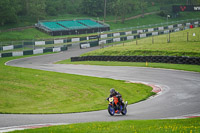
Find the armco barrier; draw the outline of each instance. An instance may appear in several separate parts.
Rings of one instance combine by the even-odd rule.
[[[3,53],[2,52],[1,57],[11,57],[12,55],[12,53]]]
[[[24,45],[34,45],[36,43],[34,42],[24,42]]]
[[[7,57],[18,56],[31,55],[36,54],[40,54],[50,52],[57,52],[64,51],[68,50],[68,48],[66,45],[62,47],[58,47],[56,48],[52,47],[41,49],[29,50],[17,52],[2,53],[0,54],[0,58],[3,57]]]
[[[53,48],[46,48],[44,49],[43,50],[44,53],[50,52],[53,52]]]
[[[33,55],[33,50],[25,50],[27,51],[23,51],[23,55]]]
[[[200,57],[193,57],[177,56],[85,56],[81,57],[71,57],[71,61],[73,62],[78,61],[112,61],[129,62],[145,62],[160,63],[164,63],[181,64],[185,64],[200,65]]]
[[[90,43],[90,47],[94,47],[99,45],[99,42],[97,41],[93,41],[91,42]]]

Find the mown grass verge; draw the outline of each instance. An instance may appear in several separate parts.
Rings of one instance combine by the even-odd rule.
[[[41,128],[32,130],[32,129],[21,131],[15,131],[15,133],[21,132],[24,133],[34,133],[38,132],[42,133],[46,132],[51,133],[51,132],[56,133],[62,133],[66,132],[73,133],[114,133],[118,132],[122,133],[172,133],[170,132],[177,133],[182,133],[180,132],[189,133],[199,133],[200,131],[200,118],[194,118],[190,119],[186,119],[168,120],[130,120],[126,121],[110,122],[98,122],[88,123],[74,124],[58,126]]]
[[[199,46],[200,38],[200,34],[199,32],[200,28],[193,28],[195,29],[191,29],[183,31],[172,33],[170,35],[168,34],[151,37],[146,38],[132,41],[133,42],[128,42],[123,44],[96,50],[84,54],[81,56],[93,56],[98,55],[117,56],[121,56],[119,55],[126,56],[132,56],[136,55],[151,56],[157,55],[168,56],[183,56],[200,57],[200,44]],[[170,44],[166,41],[169,40],[169,35],[170,37]],[[194,35],[195,32],[195,37]],[[187,40],[188,37],[188,42]]]
[[[20,58],[18,57],[11,57],[9,58],[1,58],[0,61],[0,109],[0,113],[61,113],[80,112],[107,109],[107,102],[104,98],[108,97],[110,88],[116,88],[123,96],[130,103],[134,103],[145,99],[154,94],[151,92],[152,88],[141,84],[126,83],[123,81],[108,79],[68,74],[54,72],[50,72],[39,70],[6,66],[3,64],[6,62],[13,59]]]
[[[200,72],[200,65],[191,65],[179,64],[175,64],[159,63],[153,63],[147,62],[147,65],[146,62],[120,62],[104,61],[87,61],[71,62],[71,60],[69,59],[65,60],[62,61],[56,63],[58,64],[75,64],[92,65],[109,66],[123,66],[140,67],[145,67],[160,68],[169,69],[182,70],[187,71]]]

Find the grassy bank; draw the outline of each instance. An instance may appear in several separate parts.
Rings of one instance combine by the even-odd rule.
[[[151,37],[146,38],[137,40],[119,45],[113,46],[114,47],[109,47],[102,49],[100,49],[83,54],[83,56],[96,55],[102,55],[113,56],[117,55],[128,56],[140,55],[147,56],[157,55],[170,56],[183,56],[200,57],[200,44],[199,46],[200,38],[200,31],[199,33],[200,28],[196,28],[192,29],[186,30],[179,32],[171,33],[170,35],[168,34]],[[169,35],[170,37],[170,41],[168,44],[167,40],[169,40]],[[194,35],[195,32],[195,37]],[[188,42],[187,40],[188,37]]]
[[[22,68],[7,66],[4,65],[4,63],[10,60],[16,58],[1,58],[0,61],[0,97],[0,113],[60,113],[79,112],[96,110],[107,109],[107,101],[105,101],[109,94],[109,88],[115,88],[122,93],[123,97],[130,103],[134,103],[145,99],[154,94],[151,92],[152,88],[141,84],[134,84],[116,80],[82,76],[52,72]]]
[[[117,56],[119,55],[124,56],[132,56],[136,55],[143,56],[155,56],[159,55],[166,56],[183,56],[200,57],[200,44],[199,46],[200,38],[200,34],[199,32],[200,28],[194,28],[196,29],[191,29],[179,32],[173,33],[170,34],[170,43],[167,43],[167,39],[169,39],[169,34],[156,36],[142,39],[136,41],[136,40],[119,45],[113,45],[113,47],[109,47],[89,52],[82,55],[83,56],[93,56],[98,55]],[[83,64],[94,65],[115,66],[127,66],[146,67],[161,68],[172,69],[190,71],[200,72],[200,66],[198,65],[192,65],[176,64],[154,63],[148,63],[148,66],[146,66],[146,63],[124,62],[111,62],[99,61],[101,62],[93,61],[72,62],[69,60],[64,60],[57,63],[66,64]],[[152,38],[154,42],[152,44]],[[195,33],[195,36],[192,35]],[[187,38],[188,36],[188,40],[187,42]]]
[[[62,133],[66,132],[73,133],[109,133],[114,133],[118,132],[129,133],[167,133],[171,132],[176,133],[199,133],[200,131],[200,118],[192,118],[194,119],[190,119],[170,120],[135,120],[112,122],[95,122],[91,123],[75,124],[59,126],[41,128],[39,129],[19,131],[15,131],[15,133],[21,132],[24,133],[38,133],[36,132],[45,133],[52,133],[50,132],[57,133]]]

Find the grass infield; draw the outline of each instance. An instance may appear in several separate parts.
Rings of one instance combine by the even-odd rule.
[[[1,58],[0,62],[0,113],[59,113],[81,112],[88,111],[101,110],[107,108],[107,102],[105,99],[108,97],[110,88],[114,88],[121,93],[124,99],[131,103],[138,102],[145,99],[154,94],[151,92],[152,88],[141,84],[125,83],[125,81],[92,77],[87,76],[83,76],[53,72],[23,68],[13,67],[9,66],[5,66],[4,63],[10,60],[15,59],[20,57],[12,57],[8,58]]]
[[[130,120],[126,121],[110,122],[98,122],[88,123],[74,124],[58,126],[48,127],[36,129],[32,129],[21,131],[15,131],[15,133],[38,133],[36,132],[44,133],[48,132],[49,133],[62,133],[66,132],[71,133],[114,133],[118,132],[122,133],[172,133],[170,132],[177,133],[199,133],[200,131],[200,118],[193,118],[191,119],[187,119],[167,120]]]
[[[75,64],[92,65],[109,66],[123,66],[140,67],[145,67],[160,68],[169,69],[182,70],[187,71],[200,72],[200,65],[191,65],[179,64],[175,64],[159,63],[151,63],[147,62],[147,65],[144,61],[143,63],[141,62],[119,62],[103,61],[85,61],[73,62],[72,63],[70,59],[69,59],[62,61],[56,63],[58,64]]]

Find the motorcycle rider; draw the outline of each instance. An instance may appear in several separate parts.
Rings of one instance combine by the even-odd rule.
[[[124,103],[122,99],[122,97],[120,93],[114,90],[116,89],[112,88],[110,90],[110,95],[107,99],[108,101],[110,97],[116,96],[118,99],[120,105],[121,103],[122,107],[124,107]]]

